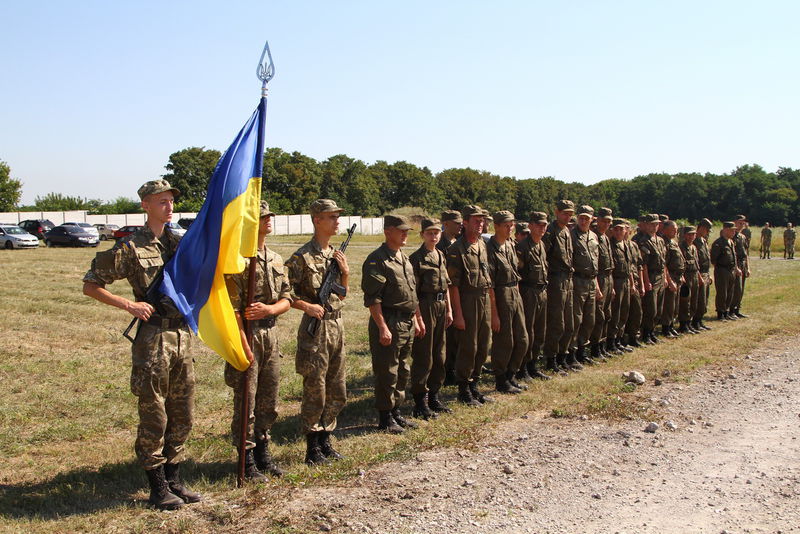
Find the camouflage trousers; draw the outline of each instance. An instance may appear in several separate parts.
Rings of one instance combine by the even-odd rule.
[[[591,335],[595,322],[596,300],[596,277],[586,278],[575,276],[573,280],[573,331],[572,340],[570,344],[570,349],[586,345],[590,340]]]
[[[573,331],[573,281],[570,273],[550,273],[547,291],[547,327],[543,351],[544,357],[551,357],[568,352]]]
[[[794,259],[795,240],[791,240],[789,241],[785,241],[784,248],[784,259]]]
[[[609,334],[610,327],[613,315],[612,311],[614,286],[614,281],[610,272],[606,274],[600,274],[597,279],[604,298],[596,300],[595,317],[595,321],[593,329],[589,340],[593,343],[603,342]]]
[[[741,306],[742,301],[745,290],[746,280],[747,280],[746,273],[747,266],[743,265],[738,266],[742,272],[741,277],[736,277],[734,285],[730,308],[738,310]]]
[[[670,276],[676,285],[676,289],[674,292],[668,287],[665,288],[664,295],[664,302],[661,317],[661,325],[664,326],[672,325],[677,318],[679,309],[679,301],[682,284],[680,280],[682,275],[677,273],[671,273]]]
[[[224,375],[226,384],[234,389],[233,406],[233,415],[231,423],[231,441],[235,447],[239,447],[241,431],[241,407],[243,392],[243,380],[247,378],[248,403],[249,407],[247,436],[245,445],[247,449],[255,447],[255,440],[269,440],[269,432],[277,417],[277,408],[280,362],[280,354],[275,329],[255,326],[253,330],[253,341],[251,349],[254,356],[254,361],[246,372],[240,372],[227,362],[225,366]]]
[[[301,320],[298,332],[295,364],[296,372],[303,377],[303,392],[300,410],[301,431],[305,434],[320,431],[333,431],[336,427],[336,418],[346,404],[346,382],[344,361],[345,357],[343,319],[340,317],[320,320],[314,337],[305,332],[311,316],[304,314]]]
[[[492,332],[491,362],[496,376],[503,376],[509,371],[515,372],[519,370],[528,351],[529,345],[529,339],[525,322],[525,313],[519,287],[515,286],[501,286],[495,287],[495,301],[500,323],[500,332]]]
[[[620,337],[624,334],[631,304],[631,296],[630,277],[626,276],[613,279],[614,295],[611,304],[611,313],[612,317],[608,329],[608,336],[613,337]]]
[[[717,313],[727,313],[731,306],[733,299],[733,293],[737,277],[733,268],[720,267],[715,267],[714,274],[716,294],[715,299],[715,305]]]
[[[697,309],[693,319],[698,321],[702,320],[707,312],[707,308],[710,295],[711,280],[710,273],[700,273],[704,283],[698,288]]]
[[[458,330],[458,351],[456,356],[455,369],[457,381],[461,382],[478,381],[482,368],[488,357],[489,343],[491,336],[491,308],[488,290],[460,290],[460,296],[462,313],[465,321],[465,330]]]
[[[193,418],[195,376],[191,351],[194,336],[187,328],[175,329],[166,329],[143,323],[138,330],[132,349],[131,391],[138,399],[139,424],[135,444],[135,452],[142,466],[147,470],[153,469],[165,463],[180,463],[185,457],[185,442],[192,428]]]
[[[383,316],[392,336],[391,342],[387,347],[379,343],[380,336],[378,328],[374,320],[370,317],[368,328],[370,350],[372,355],[372,364],[374,379],[375,402],[377,411],[388,411],[401,406],[405,399],[405,391],[410,373],[409,367],[415,332],[413,317],[413,312],[401,312],[393,309],[383,308]]]
[[[681,293],[679,305],[679,313],[678,317],[680,322],[688,322],[692,320],[697,313],[700,287],[699,288],[698,273],[696,272],[687,272],[685,276],[685,281]]]
[[[651,278],[653,288],[645,293],[641,300],[642,302],[642,315],[641,326],[642,330],[653,331],[660,322],[665,296],[665,291],[663,275]]]
[[[631,288],[627,322],[621,326],[630,339],[634,339],[638,335],[642,322],[643,311],[642,304],[642,297],[636,288]]]
[[[445,337],[446,302],[433,300],[430,295],[421,295],[419,303],[420,314],[426,328],[425,336],[415,339],[412,346],[411,381],[410,388],[412,395],[427,393],[429,391],[439,391],[445,380],[445,352],[446,348]]]
[[[525,321],[529,343],[529,349],[522,363],[526,364],[531,361],[538,361],[544,345],[546,329],[547,309],[547,287],[545,283],[539,286],[521,284],[521,293],[525,315]]]

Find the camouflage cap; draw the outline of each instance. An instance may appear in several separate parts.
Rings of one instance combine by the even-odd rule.
[[[664,222],[669,220],[669,216],[666,214],[659,214],[658,216],[660,221],[663,222]]]
[[[644,222],[652,223],[656,223],[660,222],[660,218],[658,214],[646,214]]]
[[[384,215],[384,229],[393,227],[402,230],[410,230],[411,227],[407,218],[403,216],[399,215]]]
[[[454,210],[446,210],[441,213],[441,222],[450,221],[454,221],[458,223],[463,222],[462,214],[458,211]]]
[[[310,211],[311,215],[316,215],[324,213],[339,212],[345,211],[339,207],[334,200],[328,199],[316,199],[310,206]]]
[[[172,187],[168,181],[163,179],[153,180],[147,182],[140,187],[137,192],[142,201],[145,197],[149,195],[162,193],[168,191],[172,191],[175,198],[176,198],[180,195],[180,191],[176,188]]]
[[[483,209],[482,212],[483,212],[482,214],[484,218],[490,218],[492,217],[491,212],[487,209]]]
[[[726,221],[722,223],[722,227],[725,228],[734,228],[735,226],[735,224],[731,221]]]
[[[612,224],[614,227],[618,226],[622,226],[624,227],[629,225],[627,224],[629,224],[627,220],[622,218],[617,218],[613,219]]]
[[[745,215],[743,214],[738,214],[734,217],[734,221],[745,221],[747,220]]]
[[[260,217],[271,216],[275,216],[275,213],[270,210],[268,202],[264,200],[260,200]]]
[[[588,205],[583,205],[578,208],[577,214],[580,215],[585,215],[590,216],[590,217],[594,215],[594,208]]]
[[[521,234],[526,233],[531,233],[528,223],[524,222],[518,222],[515,226],[515,233]]]
[[[493,220],[494,224],[507,222],[512,222],[516,220],[514,214],[509,211],[505,210],[497,211],[493,216]]]
[[[421,222],[421,231],[432,230],[437,230],[441,231],[442,227],[440,221],[434,218],[423,218]]]
[[[649,222],[649,214],[641,214],[638,218],[638,222]]]
[[[474,215],[481,216],[484,216],[484,211],[480,206],[476,205],[466,205],[462,210],[462,215],[465,220]]]
[[[560,211],[575,211],[575,205],[573,201],[565,199],[561,199],[556,204],[556,208]]]
[[[696,233],[697,230],[695,226],[688,225],[683,227],[682,227],[681,231],[685,236],[685,234]]]
[[[548,220],[547,214],[539,211],[536,211],[530,214],[529,220],[531,224],[547,224]]]
[[[597,210],[597,217],[600,218],[604,219],[613,220],[612,211],[610,208],[604,207],[602,207]]]
[[[713,225],[711,221],[707,218],[702,218],[699,222],[697,226],[700,227],[700,226],[705,227],[710,229]]]

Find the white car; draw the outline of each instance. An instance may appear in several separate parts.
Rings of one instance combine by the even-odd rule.
[[[85,232],[93,235],[100,238],[99,230],[93,225],[89,223],[85,222],[65,222],[62,226],[77,226],[81,228]]]
[[[36,248],[39,244],[38,238],[30,234],[20,227],[16,225],[0,224],[0,245],[7,249],[20,248]]]
[[[178,224],[174,222],[170,222],[166,224],[168,228],[169,228],[172,233],[180,237],[183,237],[187,231],[187,230]]]

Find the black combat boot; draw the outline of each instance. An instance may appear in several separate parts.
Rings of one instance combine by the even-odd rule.
[[[458,401],[468,406],[481,406],[481,403],[477,400],[473,398],[468,382],[458,382]]]
[[[739,308],[737,307],[734,312],[734,315],[738,318],[748,318],[748,316],[742,313],[741,312]]]
[[[579,371],[583,369],[583,365],[578,362],[576,358],[576,350],[572,350],[567,354],[566,363],[571,370]]]
[[[683,321],[682,320],[679,324],[679,329],[678,327],[677,332],[680,334],[687,334],[689,333],[688,324],[687,322]]]
[[[454,369],[446,369],[445,378],[443,385],[448,386],[457,384],[457,382]]]
[[[649,345],[651,345],[656,344],[655,343],[651,337],[651,332],[652,331],[643,329],[641,332],[641,340],[644,344]]]
[[[526,365],[528,373],[533,379],[549,380],[552,378],[545,374],[539,369],[538,362],[538,358],[534,358],[529,362]]]
[[[180,479],[180,463],[167,463],[164,467],[164,472],[169,488],[170,492],[182,499],[186,503],[193,503],[200,502],[202,498],[201,494],[192,491],[183,485],[182,481]]]
[[[332,447],[330,436],[331,436],[331,432],[322,430],[319,434],[319,442],[320,450],[325,457],[329,460],[340,460],[344,458],[341,454]]]
[[[562,373],[568,373],[572,369],[567,365],[566,360],[569,354],[564,353],[560,353],[556,355],[556,362],[557,370]]]
[[[438,396],[438,390],[429,390],[427,397],[428,405],[431,410],[437,413],[452,413],[452,410],[447,407],[443,402],[441,402]]]
[[[413,394],[415,405],[412,411],[412,416],[426,420],[437,417],[436,412],[432,411],[428,404],[426,393]]]
[[[276,477],[282,477],[285,473],[277,464],[269,451],[268,442],[267,440],[259,439],[255,439],[255,447],[253,451],[253,456],[257,467],[260,472],[269,474]]]
[[[619,348],[616,345],[614,338],[608,337],[605,344],[608,352],[614,355],[620,355],[623,351]]]
[[[162,465],[150,470],[146,470],[146,472],[150,488],[149,504],[160,510],[174,510],[183,506],[184,502],[181,498],[171,492],[168,485],[165,475],[164,466]]]
[[[635,349],[635,348],[639,348],[642,346],[638,339],[637,338],[636,334],[628,334],[627,336],[627,340],[628,346]]]
[[[258,483],[267,481],[268,479],[257,467],[254,457],[253,449],[247,449],[245,453],[244,464],[244,478],[249,481],[257,482]],[[237,471],[239,464],[237,461]]]
[[[514,387],[523,391],[528,390],[528,386],[524,384],[520,384],[515,378],[515,373],[512,371],[507,371],[506,375],[508,382]]]
[[[625,341],[623,336],[621,336],[612,338],[614,342],[615,347],[623,353],[628,353],[633,352],[633,348],[629,347]]]
[[[737,320],[739,319],[737,315],[735,313],[733,309],[726,311],[726,313],[727,317],[731,320]]]
[[[495,376],[496,391],[503,393],[514,394],[518,394],[522,392],[522,390],[513,386],[508,380],[506,374],[499,374]]]
[[[304,462],[309,465],[321,465],[329,462],[326,457],[322,454],[319,441],[320,437],[320,432],[311,432],[306,435],[307,445],[307,452]]]
[[[404,432],[404,429],[396,421],[389,410],[384,411],[379,411],[379,419],[378,428],[379,430],[394,434],[400,434]]]
[[[419,425],[415,422],[406,419],[399,413],[399,408],[395,407],[390,412],[393,418],[397,424],[403,428],[411,428],[413,429],[418,428]]]
[[[668,339],[675,339],[676,337],[677,336],[673,335],[670,329],[669,325],[662,325],[662,336]]]
[[[545,363],[545,369],[551,372],[558,373],[560,370],[557,363],[557,356],[553,355],[545,357],[546,362]]]
[[[675,329],[673,324],[672,323],[669,325],[669,329],[672,334],[676,337],[679,337],[683,335],[683,333],[680,333]]]
[[[701,333],[701,330],[697,324],[693,321],[687,321],[686,324],[688,330],[690,334],[697,334]]]
[[[726,321],[728,320],[727,315],[725,312],[722,312],[718,311],[717,314],[717,320],[720,321]]]
[[[575,360],[581,364],[592,365],[596,363],[588,356],[584,346],[579,346],[575,352]]]
[[[527,364],[523,364],[519,370],[516,373],[514,377],[516,382],[530,382],[533,378],[529,372]]]
[[[698,323],[701,329],[708,331],[712,330],[712,328],[706,325],[705,324],[701,317],[698,321]]]
[[[473,399],[477,400],[481,404],[493,403],[494,399],[488,395],[484,395],[480,393],[477,386],[477,382],[473,380],[474,381],[469,382],[468,385]]]
[[[603,363],[608,360],[602,355],[600,347],[600,343],[592,343],[590,346],[589,357],[596,363]]]

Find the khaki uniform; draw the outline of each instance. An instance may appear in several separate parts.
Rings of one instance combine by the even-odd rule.
[[[248,322],[251,326],[253,339],[251,350],[255,360],[246,372],[240,372],[226,362],[224,374],[226,384],[234,389],[233,414],[231,425],[232,443],[238,447],[241,427],[241,412],[242,390],[240,384],[244,377],[248,377],[247,391],[249,396],[248,430],[246,448],[254,448],[256,440],[270,440],[269,432],[277,417],[277,408],[280,362],[279,346],[274,327],[277,318],[273,316]],[[255,293],[253,302],[259,302],[270,305],[284,299],[291,301],[290,288],[284,272],[284,263],[281,256],[267,248],[257,252],[257,259]],[[224,275],[233,308],[244,317],[244,309],[247,303],[247,294],[249,259],[247,259],[244,272],[233,275]]]
[[[303,393],[300,410],[301,431],[305,434],[322,431],[332,432],[336,426],[336,418],[346,403],[346,382],[344,362],[344,331],[341,310],[345,303],[336,295],[332,293],[328,303],[333,311],[325,313],[313,337],[308,334],[306,329],[311,317],[304,313],[298,329],[296,358],[295,362],[296,372],[303,377]],[[328,266],[333,261],[334,247],[328,246],[324,252],[314,238],[298,249],[286,262],[292,300],[302,300],[318,305],[317,294]]]
[[[455,367],[455,359],[457,351],[457,329],[451,325],[445,332],[445,369],[452,373]],[[450,239],[442,232],[440,240],[435,247],[446,257],[448,248],[457,240],[455,239]]]
[[[796,234],[796,230],[793,228],[787,228],[784,232],[784,259],[794,259],[794,253]]]
[[[614,267],[614,258],[611,248],[611,239],[605,234],[597,234],[599,245],[598,274],[597,279],[603,298],[596,300],[595,318],[595,322],[590,339],[592,343],[597,343],[604,342],[609,334],[609,328],[612,318],[612,293],[614,289],[614,280],[612,274]]]
[[[599,253],[600,244],[596,234],[592,231],[582,232],[576,226],[571,232],[573,244],[573,334],[570,348],[582,347],[588,343],[595,323],[595,308]]]
[[[194,336],[186,325],[182,316],[168,297],[162,296],[150,321],[140,323],[132,348],[131,392],[138,398],[139,423],[135,445],[135,451],[140,462],[147,471],[166,463],[179,464],[185,457],[185,442],[192,428],[193,418],[195,376],[191,351]],[[157,239],[149,227],[145,225],[132,235],[117,244],[111,249],[97,254],[83,280],[103,287],[121,279],[127,279],[132,288],[136,302],[145,301],[147,289],[173,255],[180,239],[168,229]]]
[[[642,318],[641,325],[642,329],[649,332],[653,331],[656,325],[660,323],[664,301],[665,291],[664,269],[666,253],[664,241],[658,236],[651,236],[645,233],[639,233],[633,238],[640,250],[643,266],[647,270],[652,287],[642,298]]]
[[[613,299],[609,299],[611,303],[611,318],[608,328],[608,336],[615,338],[620,337],[624,334],[630,308],[631,290],[631,271],[633,267],[633,260],[630,249],[630,241],[624,240],[618,241],[612,237],[609,242],[613,259],[612,279],[614,291]]]
[[[717,313],[727,313],[731,306],[736,277],[735,275],[736,261],[736,256],[733,241],[721,236],[712,244],[710,255],[710,260],[714,267],[714,275],[716,290],[716,299],[715,303]]]
[[[555,220],[548,225],[542,240],[547,256],[548,270],[547,305],[547,328],[543,350],[544,356],[548,358],[554,357],[558,354],[565,354],[569,351],[573,328],[573,281],[572,277],[573,269],[573,244],[571,235],[568,227],[561,228]]]
[[[492,285],[488,265],[488,255],[484,240],[480,238],[473,244],[468,243],[466,236],[461,236],[447,251],[447,270],[453,287],[458,288],[460,297],[462,313],[465,321],[465,330],[457,330],[457,340],[458,346],[455,364],[456,378],[460,383],[478,379],[483,365],[488,357],[489,343],[491,332],[491,310],[489,289]]]
[[[685,269],[685,265],[684,258],[679,245],[675,239],[668,239],[664,238],[666,246],[666,266],[669,273],[670,277],[676,286],[676,291],[672,292],[669,288],[665,289],[664,304],[661,319],[662,326],[671,326],[677,318],[679,309],[679,302],[683,276]]]
[[[748,239],[744,233],[736,232],[733,239],[737,261],[737,266],[741,271],[741,276],[735,278],[733,295],[731,303],[731,311],[739,311],[744,294],[747,276],[747,272],[749,268],[748,247]]]
[[[447,271],[445,254],[437,247],[432,251],[428,251],[423,243],[420,248],[410,255],[409,260],[413,269],[417,292],[420,314],[426,327],[425,337],[415,339],[412,348],[411,381],[410,392],[414,395],[440,390],[445,378],[445,360],[446,356],[445,327],[447,308],[446,298],[450,281]]]
[[[761,242],[760,259],[770,259],[770,253],[772,234],[772,229],[768,227],[764,227],[761,231]]]
[[[640,270],[644,265],[638,244],[632,240],[627,240],[627,244],[630,255],[630,267],[633,278],[633,285],[630,289],[630,302],[628,314],[628,319],[624,327],[626,333],[630,339],[635,339],[641,326],[643,313],[642,308],[642,297],[639,293],[639,289],[642,284]]]
[[[708,246],[707,239],[698,235],[694,242],[697,253],[698,269],[701,277],[703,281],[703,285],[698,288],[697,309],[693,319],[701,322],[707,311],[708,302],[710,294],[711,281],[710,270],[711,266],[710,257],[710,251]]]
[[[518,271],[521,277],[520,289],[525,315],[525,322],[529,343],[529,349],[522,363],[526,364],[531,361],[538,361],[544,345],[546,328],[547,305],[548,266],[544,245],[541,241],[536,244],[530,236],[516,244],[516,250],[518,261]]]
[[[364,302],[365,308],[380,303],[383,316],[392,336],[391,343],[387,346],[381,345],[378,324],[370,317],[368,331],[375,385],[375,401],[377,411],[388,411],[401,406],[405,398],[405,391],[410,372],[409,362],[415,334],[414,315],[418,305],[413,267],[402,251],[392,251],[385,242],[367,257],[363,264],[361,286],[364,293]]]
[[[699,283],[698,278],[699,266],[697,249],[694,244],[688,245],[685,240],[681,240],[679,247],[683,257],[685,269],[684,272],[684,286],[680,292],[679,313],[679,322],[685,323],[693,320],[697,313],[698,302],[699,298]]]
[[[495,303],[500,323],[500,332],[492,332],[492,346],[491,351],[492,365],[496,376],[505,376],[507,372],[518,372],[528,352],[529,340],[525,322],[525,313],[519,287],[520,276],[517,270],[517,257],[512,239],[500,245],[493,235],[489,240],[487,246],[489,269],[494,288]]]

